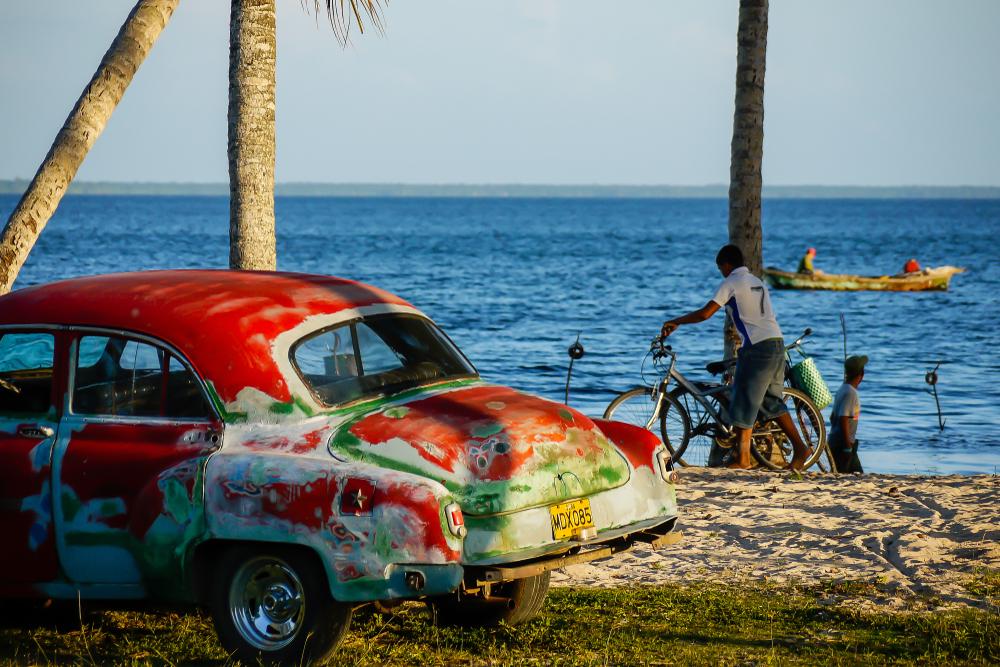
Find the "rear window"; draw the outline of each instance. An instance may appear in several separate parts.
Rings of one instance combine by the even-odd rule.
[[[371,396],[390,394],[417,386],[454,378],[476,376],[476,370],[440,329],[424,318],[407,315],[384,315],[346,324],[311,335],[299,341],[292,349],[292,360],[301,377],[319,401],[329,407]]]

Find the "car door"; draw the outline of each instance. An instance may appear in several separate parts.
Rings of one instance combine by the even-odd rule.
[[[57,574],[57,560],[52,519],[51,474],[51,451],[59,421],[58,382],[54,372],[61,332],[53,329],[19,327],[0,329],[0,534],[3,538],[3,546],[0,550],[0,582],[41,582],[53,580]]]
[[[137,584],[176,590],[186,549],[204,533],[202,477],[206,459],[221,443],[222,426],[205,395],[204,387],[186,360],[163,343],[137,334],[96,330],[69,330],[69,408],[63,418],[54,457],[57,499],[56,512],[57,534],[64,571],[73,582]]]

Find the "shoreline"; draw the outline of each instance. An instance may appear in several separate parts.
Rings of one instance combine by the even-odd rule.
[[[847,600],[850,605],[889,611],[906,609],[913,597],[923,598],[933,609],[984,607],[984,600],[964,587],[978,575],[1000,571],[1000,476],[937,476],[868,474],[855,476],[802,473],[800,481],[787,473],[681,468],[677,492],[683,541],[656,552],[643,545],[630,552],[553,572],[552,586],[609,588],[627,585],[708,582],[727,584],[761,582],[806,585],[860,581],[876,584],[886,594]]]

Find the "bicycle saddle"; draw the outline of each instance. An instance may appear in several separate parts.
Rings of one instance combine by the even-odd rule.
[[[706,365],[706,370],[713,375],[720,374],[730,367],[736,364],[737,360],[735,358],[721,361],[712,362]]]

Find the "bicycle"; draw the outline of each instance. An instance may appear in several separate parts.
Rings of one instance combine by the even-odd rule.
[[[719,465],[724,457],[736,444],[736,435],[728,420],[728,407],[732,388],[728,382],[691,382],[676,369],[677,354],[658,337],[652,343],[647,358],[651,353],[654,367],[663,375],[649,387],[641,387],[624,392],[613,400],[604,413],[604,418],[627,422],[652,431],[658,423],[662,441],[670,452],[672,463],[688,466]],[[819,461],[826,448],[826,427],[821,413],[805,392],[798,388],[783,387],[783,398],[804,442],[814,450],[802,469],[807,469]],[[772,469],[781,469],[787,465],[792,450],[785,434],[774,421],[756,423],[751,436],[751,453],[760,465]],[[725,372],[737,362],[733,359],[708,364],[705,369],[714,375]],[[798,347],[808,331],[786,348],[786,379],[790,377],[790,358],[787,352]],[[672,391],[667,391],[671,380],[677,384]]]
[[[805,442],[815,451],[803,469],[818,465],[823,472],[836,470],[826,439],[826,425],[821,412],[812,400],[805,387],[799,386],[792,371],[791,351],[796,350],[805,355],[802,346],[812,330],[807,328],[801,336],[785,348],[785,381],[787,386],[783,390],[783,397],[789,412],[797,423],[799,432]],[[695,465],[717,465],[735,444],[735,439],[728,434],[712,433],[712,417],[685,388],[679,386],[671,392],[684,406],[695,424],[687,450],[688,459],[696,461]],[[752,435],[752,454],[762,465],[771,469],[782,469],[789,463],[792,449],[783,431],[773,421],[756,425]],[[728,417],[728,387],[733,379],[729,377],[722,383],[693,382],[696,387],[718,404],[715,410]],[[706,368],[711,374],[728,373],[735,367],[736,358],[708,364]]]

